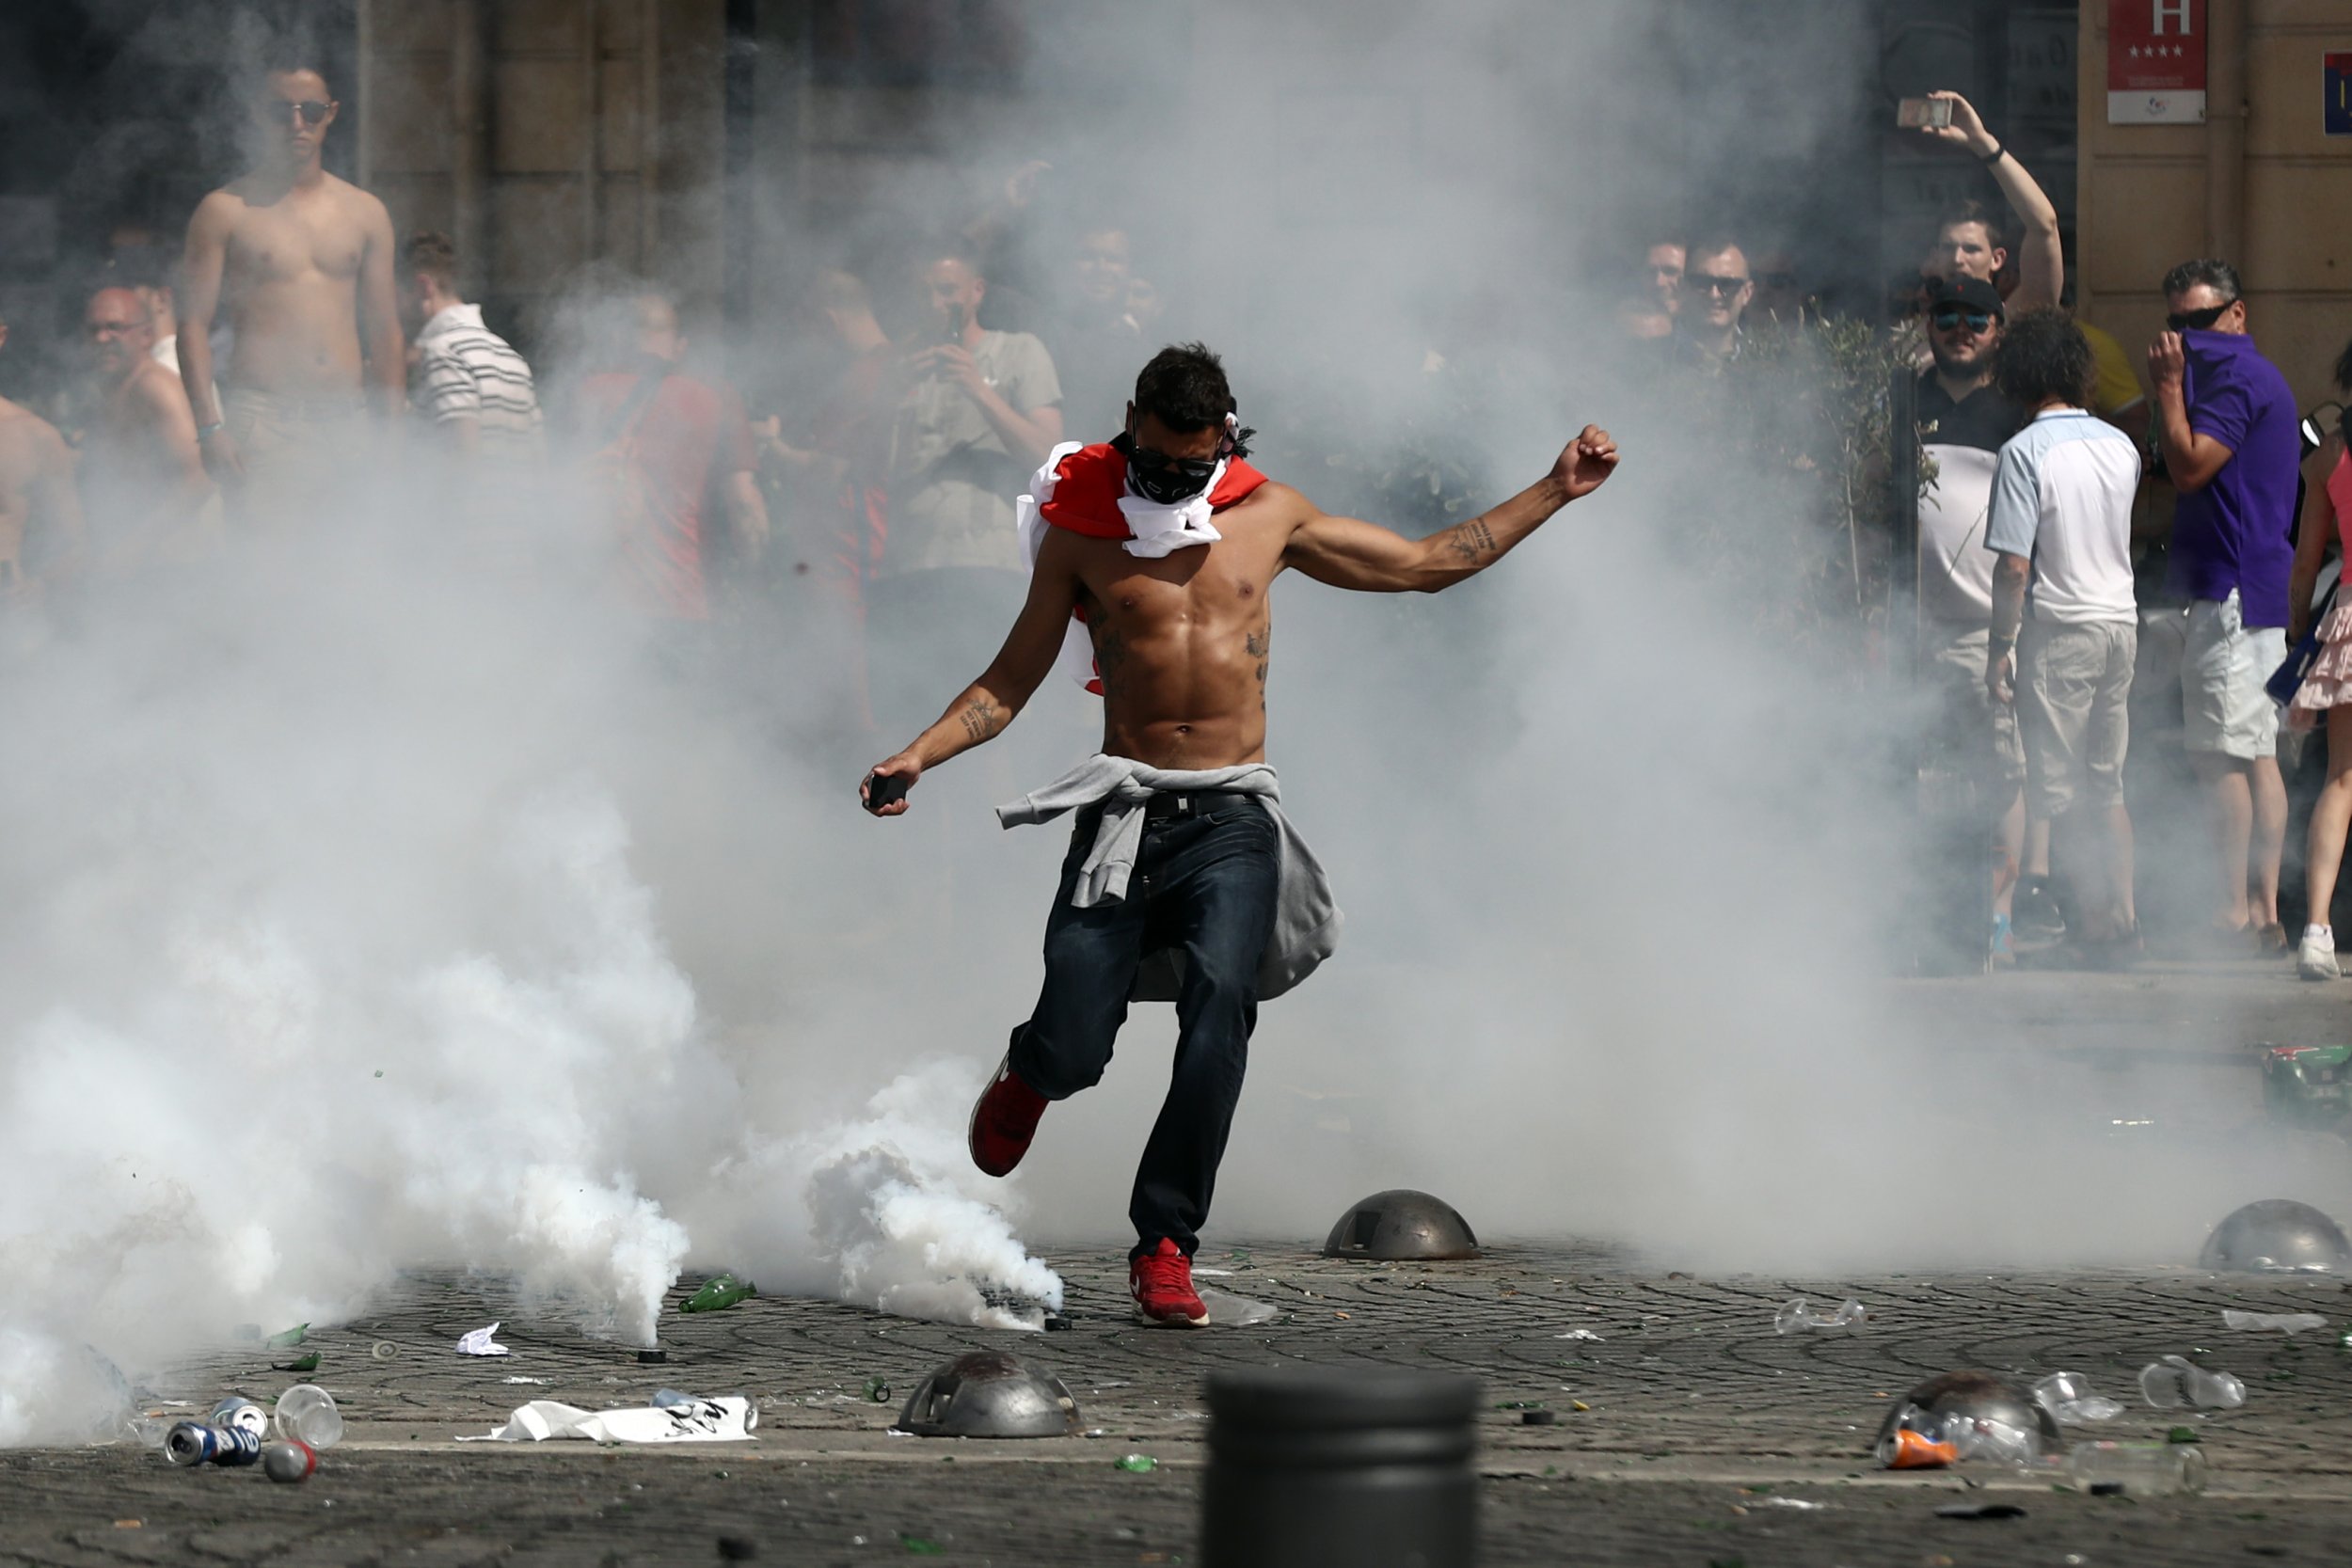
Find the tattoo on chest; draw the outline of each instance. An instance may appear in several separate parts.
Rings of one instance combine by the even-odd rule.
[[[1497,541],[1490,528],[1482,519],[1475,518],[1448,530],[1445,539],[1446,548],[1464,565],[1481,565],[1491,560],[1498,552]]]
[[[983,695],[967,704],[958,717],[969,738],[977,742],[990,738],[1003,728],[1006,721],[1003,708],[993,698]]]

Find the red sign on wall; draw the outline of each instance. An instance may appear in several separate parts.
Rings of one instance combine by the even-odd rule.
[[[2206,0],[2108,0],[2108,119],[2110,123],[2201,123],[2205,118],[2206,61]]]

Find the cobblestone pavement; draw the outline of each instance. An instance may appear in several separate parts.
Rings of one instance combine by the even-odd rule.
[[[2184,1268],[1807,1279],[1686,1276],[1594,1247],[1507,1243],[1470,1263],[1379,1265],[1325,1260],[1292,1242],[1204,1251],[1207,1282],[1282,1309],[1271,1323],[1187,1334],[1139,1328],[1125,1313],[1123,1259],[1105,1249],[1054,1257],[1069,1286],[1070,1332],[1030,1336],[907,1322],[829,1302],[758,1298],[712,1315],[664,1313],[662,1366],[519,1307],[501,1280],[419,1271],[371,1318],[310,1335],[351,1432],[308,1484],[275,1487],[251,1471],[178,1471],[135,1447],[0,1452],[0,1566],[144,1563],[605,1565],[758,1560],[855,1565],[934,1554],[946,1562],[1016,1564],[1195,1563],[1206,1370],[1254,1365],[1366,1362],[1457,1370],[1481,1379],[1484,1562],[1668,1564],[2207,1564],[2252,1558],[2339,1561],[2352,1525],[2352,1358],[2336,1341],[2352,1316],[2352,1288],[2333,1279],[2217,1277]],[[2204,1497],[2134,1503],[1994,1480],[1979,1493],[1953,1475],[1888,1476],[1866,1451],[1889,1403],[1919,1378],[1963,1366],[2033,1376],[2065,1368],[2134,1406],[2099,1435],[2156,1439],[2169,1424],[2132,1398],[2137,1368],[2172,1351],[2238,1372],[2250,1389],[2245,1409],[2194,1420],[2214,1475]],[[2157,974],[2136,976],[2018,976],[2012,985],[1927,984],[1915,991],[1975,1051],[2064,1039],[2068,1049],[2171,1052],[2227,1088],[2232,1117],[2254,1109],[2246,1040],[2325,1036],[2342,1007],[2326,988],[2280,987],[2269,974]],[[964,1349],[1010,1348],[1065,1380],[1095,1437],[1011,1444],[890,1437],[898,1403],[925,1373]],[[755,1396],[764,1412],[756,1442],[662,1449],[464,1444],[531,1397],[596,1407],[642,1402],[661,1386]],[[217,1348],[153,1390],[196,1404],[233,1388],[266,1397],[296,1379],[253,1342]],[[1772,1311],[1794,1293],[1868,1303],[1870,1321],[1849,1335],[1778,1337]],[[2321,1313],[2330,1329],[2295,1337],[2225,1332],[2223,1307]],[[1936,1506],[1987,1495],[2024,1505],[2023,1520],[1946,1521]],[[513,1355],[490,1361],[455,1355],[457,1336],[498,1318]],[[1558,1424],[1521,1425],[1520,1402],[1542,1402]],[[1131,1451],[1160,1462],[1148,1475],[1113,1467]],[[868,1377],[889,1382],[887,1402],[866,1398]]]
[[[2221,1307],[2316,1311],[2340,1323],[2352,1301],[2338,1281],[2222,1279],[2191,1272],[1805,1280],[1657,1276],[1589,1251],[1502,1245],[1476,1262],[1426,1265],[1335,1263],[1289,1247],[1261,1246],[1202,1261],[1232,1272],[1218,1285],[1284,1308],[1270,1324],[1187,1334],[1140,1328],[1123,1313],[1121,1259],[1100,1253],[1055,1259],[1070,1284],[1071,1332],[1028,1336],[906,1322],[824,1302],[758,1298],[716,1315],[664,1315],[664,1366],[541,1320],[507,1321],[503,1360],[457,1357],[457,1335],[514,1309],[494,1281],[420,1274],[377,1318],[311,1335],[352,1432],[310,1484],[275,1488],[252,1472],[181,1472],[133,1448],[0,1454],[0,1563],[662,1563],[718,1561],[722,1536],[782,1561],[860,1563],[916,1555],[1000,1563],[1175,1562],[1190,1554],[1202,1452],[1201,1371],[1227,1366],[1359,1361],[1457,1369],[1482,1379],[1488,1406],[1541,1401],[1559,1424],[1529,1428],[1513,1409],[1489,1409],[1480,1431],[1488,1562],[2046,1562],[2192,1563],[2260,1551],[2316,1560],[2352,1524],[2352,1364],[2330,1332],[2290,1337],[2223,1332]],[[1921,1377],[1962,1365],[2032,1374],[2071,1368],[2122,1398],[2138,1367],[2164,1352],[2201,1350],[2248,1381],[2247,1408],[2198,1422],[2216,1481],[2204,1497],[2140,1505],[2033,1489],[2025,1521],[1952,1522],[1933,1516],[1962,1487],[1952,1477],[1894,1478],[1871,1468],[1865,1449],[1890,1399]],[[1001,1444],[889,1437],[898,1402],[926,1371],[967,1348],[1009,1346],[1065,1379],[1099,1437]],[[456,1445],[530,1397],[593,1406],[641,1402],[661,1385],[756,1396],[764,1413],[757,1442],[660,1450]],[[253,1344],[221,1351],[161,1394],[199,1402],[230,1388],[266,1395],[294,1380]],[[1780,1338],[1771,1324],[1775,1305],[1797,1291],[1867,1301],[1873,1317],[1859,1333]],[[2115,1436],[2160,1437],[2166,1423],[2140,1408],[2112,1422]],[[1125,1452],[1151,1453],[1162,1467],[1143,1476],[1113,1467]],[[891,1382],[891,1403],[866,1398],[868,1376]],[[379,1338],[399,1348],[389,1362],[368,1355]]]

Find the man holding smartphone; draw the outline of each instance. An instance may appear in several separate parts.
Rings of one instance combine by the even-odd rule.
[[[2063,277],[2063,258],[2057,213],[2049,198],[2018,160],[1988,131],[1974,107],[1958,92],[1938,90],[1907,103],[1925,103],[1931,110],[1916,128],[1923,136],[1969,153],[1989,172],[2023,231],[2016,247],[2017,282],[2005,302],[2010,314],[2059,304]],[[1933,279],[1972,277],[1995,284],[2011,257],[1994,215],[1973,201],[1947,210],[1939,225],[1936,242],[1921,270]]]

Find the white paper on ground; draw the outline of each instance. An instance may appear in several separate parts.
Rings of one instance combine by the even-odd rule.
[[[1281,1316],[1280,1309],[1271,1304],[1242,1297],[1213,1288],[1204,1288],[1198,1291],[1212,1325],[1232,1326],[1250,1325],[1272,1321]]]
[[[551,1401],[534,1401],[517,1408],[505,1425],[486,1434],[460,1435],[459,1441],[540,1441],[554,1438],[579,1438],[600,1443],[647,1444],[678,1442],[752,1440],[758,1417],[748,1400],[737,1395],[658,1407],[640,1407],[591,1412]]]
[[[1553,1337],[1563,1340],[1602,1341],[1605,1338],[1593,1330],[1580,1328]]]
[[[2221,1314],[2225,1326],[2233,1330],[2280,1330],[2291,1336],[2299,1332],[2326,1327],[2328,1319],[2316,1313],[2256,1313],[2234,1309],[2223,1309]]]
[[[495,1322],[485,1327],[470,1331],[462,1336],[456,1346],[457,1354],[480,1356],[501,1356],[512,1354],[508,1348],[495,1343],[492,1338],[502,1324]]]

